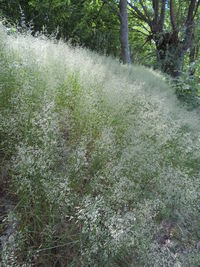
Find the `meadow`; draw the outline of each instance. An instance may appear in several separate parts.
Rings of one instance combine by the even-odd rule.
[[[79,47],[75,48],[62,42],[42,36],[33,37],[28,34],[14,33],[0,25],[0,157],[0,188],[6,187],[7,197],[12,198],[16,206],[4,218],[0,232],[0,237],[11,223],[15,229],[7,238],[1,249],[1,266],[54,266],[87,267],[142,266],[198,266],[200,262],[199,246],[200,208],[199,202],[200,182],[200,135],[199,114],[195,111],[187,111],[176,98],[174,90],[168,85],[162,74],[142,66],[120,64],[116,59],[99,55]],[[5,165],[8,171],[4,174]]]

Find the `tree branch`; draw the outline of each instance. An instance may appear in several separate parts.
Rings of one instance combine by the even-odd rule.
[[[193,20],[194,19],[197,13],[198,9],[200,5],[200,0],[198,0],[195,11],[193,16]]]
[[[132,28],[133,31],[136,32],[140,33],[148,37],[150,35],[148,34],[143,32],[137,29]]]
[[[176,33],[177,33],[177,28],[176,21],[175,17],[174,12],[173,0],[170,0],[170,18],[173,32]]]
[[[132,10],[132,14],[135,15],[136,15],[137,18],[144,21],[145,22],[150,26],[151,25],[151,21],[136,7],[138,6],[133,5],[129,2],[128,1],[129,8],[130,6]]]
[[[167,0],[162,0],[161,13],[160,14],[159,25],[160,31],[163,31],[164,23],[165,15],[165,11],[166,7],[165,9],[166,1]]]
[[[193,44],[194,34],[194,11],[196,11],[195,6],[196,6],[197,10],[199,5],[199,0],[197,3],[197,7],[196,4],[196,0],[191,0],[188,11],[187,18],[185,24],[186,28],[184,41],[183,44],[183,49],[186,50],[189,48],[191,48]]]
[[[193,19],[193,14],[195,7],[196,0],[191,0],[189,7],[188,12],[186,23],[186,25],[188,25],[192,23]],[[198,8],[198,4],[197,2],[197,6]]]
[[[106,4],[104,0],[96,16],[92,18],[94,19],[92,20],[97,20],[105,4]]]
[[[145,14],[151,24],[151,19],[145,5],[144,5],[142,0],[139,0],[140,4],[141,5],[143,9]]]
[[[112,3],[108,0],[103,0],[103,2],[107,3],[118,17],[120,20],[121,18],[121,16],[119,11],[117,7]]]
[[[157,0],[153,0],[153,4],[154,14],[154,21],[157,25],[158,21],[158,17],[159,5],[159,1]]]

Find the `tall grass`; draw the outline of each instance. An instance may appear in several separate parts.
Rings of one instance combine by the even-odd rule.
[[[199,119],[196,113],[189,112],[181,108],[172,89],[167,86],[161,74],[140,66],[124,67],[113,59],[99,56],[81,48],[73,48],[61,42],[57,43],[42,37],[36,38],[18,34],[10,36],[1,25],[0,36],[0,100],[1,114],[0,121],[1,153],[9,164],[9,173],[10,191],[15,194],[16,204],[12,217],[16,225],[16,232],[8,239],[2,250],[2,266],[149,266],[196,266],[200,264],[199,249],[199,194],[200,190],[199,167],[200,156]]]

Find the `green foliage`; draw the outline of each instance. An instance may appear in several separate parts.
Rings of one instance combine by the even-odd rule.
[[[182,72],[180,77],[174,80],[171,80],[171,85],[175,88],[177,96],[182,102],[185,105],[190,109],[198,108],[199,106],[199,96],[200,92],[199,81],[199,63],[197,59],[195,62],[191,63],[190,64],[186,62],[184,70]]]
[[[199,89],[200,91],[199,84],[199,78],[194,76],[187,72],[184,72],[181,77],[174,82],[176,91],[177,91],[177,96],[182,100],[191,108],[195,108],[199,106]]]
[[[83,46],[99,52],[117,56],[120,54],[119,35],[119,21],[117,15],[110,9],[108,5],[101,0],[95,1],[90,0],[84,1],[71,0],[55,1],[57,0],[51,1],[47,0],[43,1],[33,0],[28,1],[19,0],[15,2],[10,0],[6,1],[2,0],[2,5],[0,10],[0,14],[7,18],[9,21],[20,26],[25,25],[27,26],[31,24],[32,28],[31,28],[33,36],[39,32],[43,32],[47,35],[54,35],[57,39],[61,38],[74,44]]]

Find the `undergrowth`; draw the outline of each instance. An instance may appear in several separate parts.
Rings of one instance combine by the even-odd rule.
[[[15,225],[15,234],[9,237],[2,250],[2,266],[154,266],[196,266],[200,265],[199,248],[199,194],[200,190],[199,175],[200,146],[199,131],[199,118],[195,112],[189,112],[181,108],[172,89],[167,86],[161,74],[140,66],[123,66],[113,59],[102,57],[81,48],[73,48],[63,43],[41,37],[36,38],[23,34],[8,35],[1,25],[0,36],[0,103],[1,111],[0,120],[1,154],[9,163],[9,190],[15,195],[16,207],[8,217]]]

